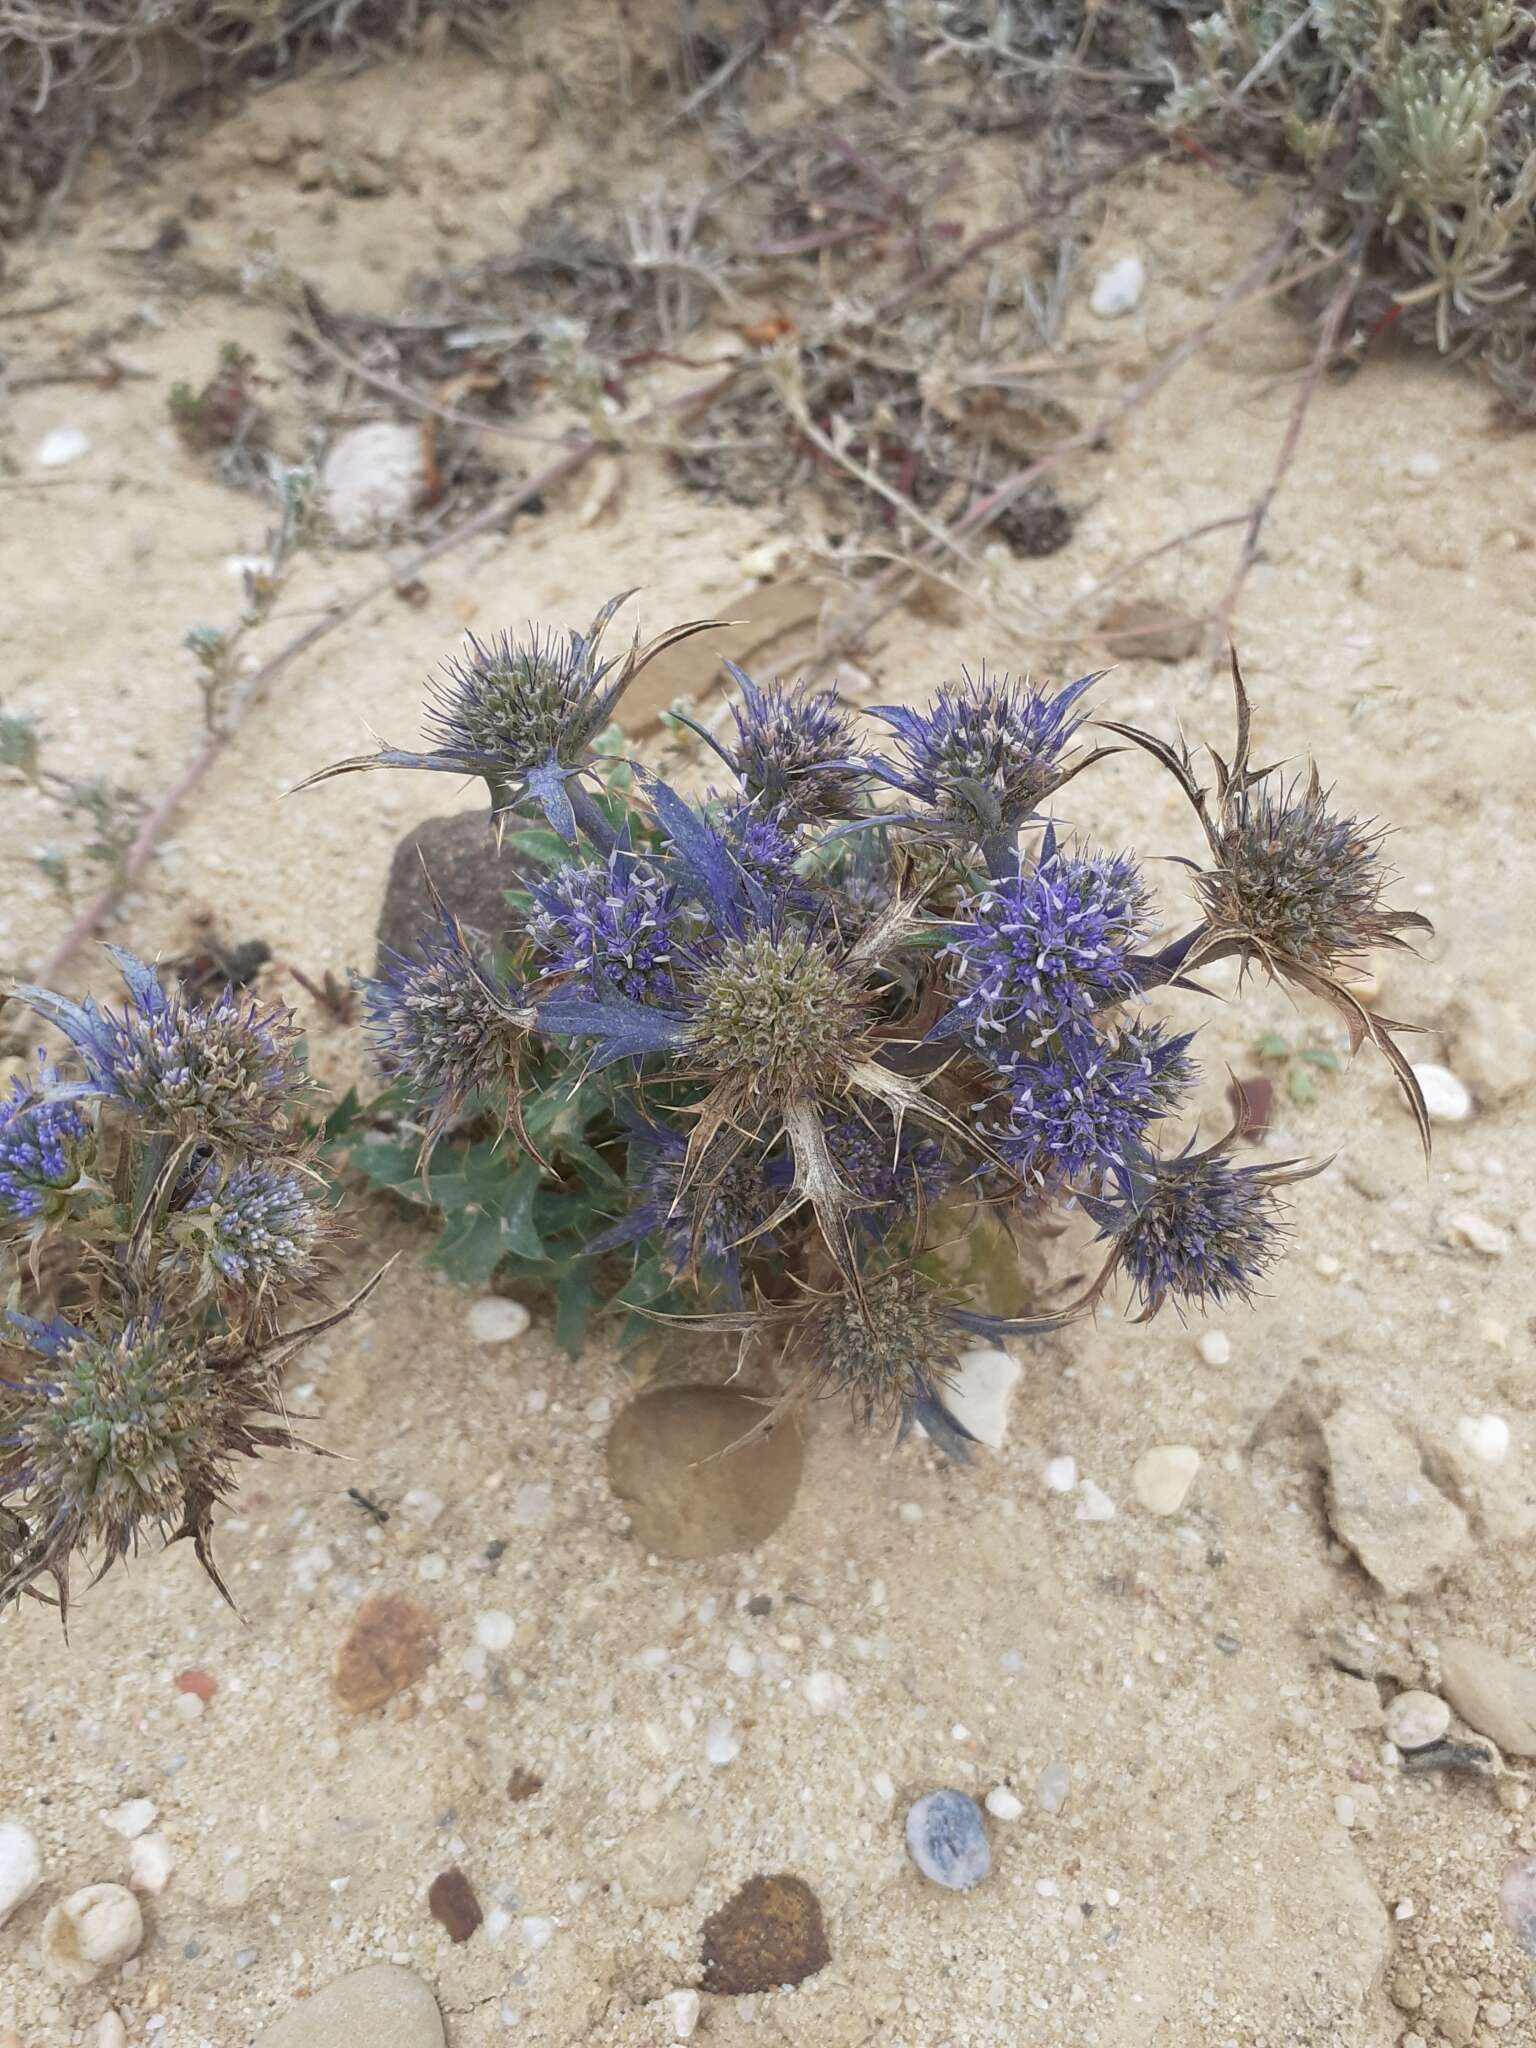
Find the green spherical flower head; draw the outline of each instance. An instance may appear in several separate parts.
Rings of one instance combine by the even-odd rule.
[[[817,1311],[810,1333],[816,1371],[828,1391],[847,1393],[861,1421],[881,1420],[893,1423],[913,1416],[953,1372],[957,1361],[957,1331],[945,1321],[943,1303],[914,1271],[902,1268],[866,1280],[860,1290],[839,1292]]]
[[[133,1548],[145,1527],[172,1535],[183,1519],[188,1495],[219,1457],[217,1392],[212,1374],[175,1348],[154,1317],[102,1337],[62,1325],[51,1326],[42,1337],[50,1362],[22,1387],[12,1432],[30,1507],[47,1530],[66,1531],[69,1548],[100,1550],[108,1562]]]
[[[700,1067],[738,1079],[753,1095],[785,1100],[833,1090],[868,1047],[868,995],[824,944],[799,932],[758,931],[727,941],[699,978],[690,1044]]]

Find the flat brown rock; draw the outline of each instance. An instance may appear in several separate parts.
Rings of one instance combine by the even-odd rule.
[[[1477,1643],[1462,1638],[1446,1638],[1440,1644],[1441,1681],[1445,1697],[1468,1725],[1492,1740],[1508,1755],[1526,1758],[1536,1756],[1536,1668],[1517,1663]]]
[[[332,1691],[339,1705],[348,1713],[360,1713],[382,1705],[421,1678],[438,1655],[436,1615],[399,1595],[381,1594],[364,1601],[338,1651],[332,1676]]]
[[[455,1864],[432,1881],[427,1894],[428,1907],[432,1915],[445,1929],[453,1943],[458,1944],[467,1940],[482,1923],[484,1915],[474,1890],[463,1870]]]
[[[607,1469],[612,1492],[630,1509],[635,1538],[644,1548],[672,1558],[695,1559],[752,1549],[772,1534],[786,1518],[800,1481],[803,1457],[798,1429],[790,1417],[744,1442],[763,1423],[764,1405],[731,1388],[693,1386],[658,1389],[634,1400],[616,1417],[607,1442]]]
[[[754,1876],[703,1924],[703,1990],[731,1996],[767,1991],[798,1983],[822,1969],[832,1958],[819,1901],[805,1881],[789,1873]]]

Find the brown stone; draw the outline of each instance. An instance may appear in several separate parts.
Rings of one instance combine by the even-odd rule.
[[[333,1693],[339,1705],[349,1713],[362,1713],[387,1702],[420,1679],[437,1657],[437,1620],[433,1613],[399,1595],[375,1595],[362,1604],[337,1654],[332,1677]]]
[[[703,1924],[703,1990],[730,1996],[768,1991],[801,1982],[823,1968],[832,1958],[820,1905],[812,1889],[798,1876],[783,1873],[753,1877]]]
[[[467,1940],[482,1923],[484,1916],[475,1892],[461,1868],[453,1866],[435,1878],[429,1888],[427,1897],[431,1915],[444,1927],[452,1943],[459,1944]]]
[[[1113,605],[1103,616],[1100,627],[1119,657],[1175,663],[1199,653],[1204,636],[1203,622],[1155,601],[1128,600]]]
[[[673,1558],[696,1559],[749,1550],[769,1537],[786,1518],[799,1484],[804,1453],[794,1419],[785,1417],[757,1436],[765,1414],[764,1404],[733,1388],[686,1386],[654,1390],[631,1402],[616,1419],[607,1438],[607,1470],[612,1491],[630,1510],[636,1540],[646,1549]]]
[[[519,885],[516,855],[509,845],[498,851],[490,826],[489,799],[482,809],[428,819],[401,840],[393,856],[377,928],[379,955],[375,973],[384,974],[390,953],[411,955],[437,922],[425,877],[429,875],[446,907],[466,926],[500,943],[510,926],[504,892]]]
[[[542,1790],[544,1783],[542,1777],[519,1766],[512,1771],[506,1785],[507,1796],[515,1803],[526,1801]]]

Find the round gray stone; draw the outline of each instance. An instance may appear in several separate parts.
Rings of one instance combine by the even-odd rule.
[[[265,2029],[252,2048],[445,2048],[445,2033],[435,1998],[429,1986],[413,1972],[390,1964],[377,1964],[334,1981]]]
[[[919,1798],[908,1810],[905,1833],[909,1853],[924,1876],[946,1889],[967,1890],[985,1880],[991,1868],[990,1846],[980,1808],[974,1800],[957,1790],[944,1788]]]

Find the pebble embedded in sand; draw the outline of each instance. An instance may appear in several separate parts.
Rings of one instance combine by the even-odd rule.
[[[436,2001],[428,1985],[411,1971],[388,1963],[373,1965],[336,1980],[298,2004],[261,2034],[253,2048],[354,2048],[365,2041],[369,2048],[444,2048],[445,2034]],[[252,1951],[239,1951],[234,1961],[247,1957],[246,1968],[256,1959]]]
[[[1022,1370],[1017,1360],[999,1346],[975,1347],[961,1354],[956,1369],[945,1387],[944,1404],[951,1415],[978,1441],[994,1449],[1002,1447],[1007,1434],[1009,1409],[1013,1392]]]
[[[1510,1231],[1471,1212],[1459,1212],[1447,1218],[1447,1228],[1453,1240],[1464,1244],[1484,1257],[1495,1258],[1503,1257],[1511,1247]]]
[[[11,1913],[35,1893],[42,1881],[42,1864],[39,1846],[33,1833],[19,1822],[4,1819],[0,1824],[0,1927]]]
[[[1198,1352],[1203,1361],[1209,1365],[1219,1367],[1229,1363],[1232,1356],[1231,1340],[1225,1331],[1217,1329],[1204,1331],[1198,1341]]]
[[[905,1825],[906,1843],[913,1860],[925,1878],[947,1889],[967,1890],[985,1880],[991,1868],[991,1852],[979,1806],[968,1795],[946,1787],[922,1797],[909,1808]]]
[[[1470,1453],[1485,1463],[1500,1464],[1507,1457],[1510,1441],[1510,1427],[1503,1417],[1493,1413],[1486,1413],[1478,1416],[1464,1416],[1458,1419],[1457,1430],[1458,1438]]]
[[[1080,1482],[1078,1503],[1075,1512],[1076,1520],[1097,1523],[1113,1520],[1117,1512],[1115,1502],[1092,1480],[1085,1479]]]
[[[710,1853],[708,1839],[697,1825],[681,1814],[660,1814],[634,1828],[620,1843],[615,1862],[616,1875],[627,1896],[637,1904],[662,1908],[678,1907],[688,1899],[701,1879]]]
[[[733,1762],[740,1755],[740,1740],[730,1720],[722,1716],[712,1720],[706,1732],[705,1752],[707,1761],[714,1767],[724,1767]]]
[[[470,1337],[476,1343],[489,1346],[512,1342],[524,1335],[531,1325],[530,1313],[520,1302],[501,1296],[490,1296],[478,1300],[470,1307],[466,1320]]]
[[[1525,1758],[1536,1757],[1536,1668],[1514,1661],[1467,1639],[1447,1638],[1440,1643],[1440,1667],[1443,1690],[1455,1710],[1468,1725],[1497,1744],[1506,1754]]]
[[[849,1690],[847,1682],[841,1675],[825,1670],[814,1670],[805,1679],[803,1689],[804,1695],[813,1712],[820,1714],[833,1712],[846,1703]]]
[[[90,1983],[105,1971],[117,1968],[136,1954],[143,1940],[142,1914],[137,1899],[123,1886],[105,1882],[80,1889],[50,1909],[42,1927],[41,1948],[46,1969],[55,1980],[76,1986]]]
[[[1076,1488],[1078,1481],[1078,1470],[1075,1458],[1069,1455],[1059,1455],[1049,1460],[1043,1470],[1042,1479],[1048,1491],[1061,1494],[1069,1494]]]
[[[1120,317],[1132,311],[1139,304],[1145,285],[1145,268],[1138,256],[1131,254],[1117,260],[1100,271],[1095,280],[1090,299],[1090,310],[1097,318],[1108,319]]]
[[[82,430],[64,425],[50,430],[36,449],[34,460],[39,467],[48,468],[64,466],[77,460],[89,453],[92,445],[88,436]]]
[[[697,2027],[701,2008],[700,1994],[695,1990],[673,1990],[666,1994],[663,2000],[674,2039],[680,2042],[691,2039]]]
[[[1037,1788],[1037,1795],[1042,1811],[1052,1815],[1059,1814],[1065,1806],[1070,1788],[1070,1776],[1067,1765],[1058,1760],[1052,1760],[1042,1769]]]
[[[989,1790],[984,1801],[987,1810],[995,1818],[1005,1822],[1014,1822],[1022,1816],[1024,1808],[1017,1796],[1006,1786],[998,1785]]]
[[[477,1615],[475,1622],[476,1645],[490,1652],[504,1651],[512,1645],[516,1634],[516,1622],[512,1615],[500,1610],[486,1610]]]
[[[668,1386],[642,1394],[622,1408],[610,1428],[605,1454],[611,1490],[629,1511],[635,1540],[643,1548],[671,1558],[699,1559],[752,1549],[772,1535],[789,1513],[800,1481],[803,1455],[798,1427],[788,1416],[764,1430],[765,1405],[734,1388],[715,1386]]]
[[[1182,1444],[1155,1445],[1138,1458],[1133,1469],[1133,1488],[1140,1503],[1151,1513],[1160,1517],[1173,1516],[1183,1507],[1201,1464],[1200,1454],[1194,1447]]]
[[[163,1892],[169,1880],[174,1864],[172,1849],[166,1835],[149,1832],[132,1841],[129,1858],[130,1888],[136,1892],[156,1896]]]
[[[1385,1728],[1388,1739],[1400,1750],[1408,1752],[1427,1747],[1441,1740],[1450,1726],[1451,1712],[1446,1702],[1437,1696],[1421,1690],[1406,1690],[1396,1695],[1386,1709]]]
[[[126,1800],[115,1808],[101,1813],[100,1817],[107,1826],[127,1840],[133,1840],[146,1832],[154,1823],[158,1810],[153,1801],[142,1797]]]
[[[1473,1105],[1470,1091],[1462,1080],[1451,1070],[1437,1063],[1427,1062],[1413,1065],[1412,1071],[1423,1095],[1429,1118],[1435,1122],[1458,1122],[1466,1120],[1471,1114]]]

